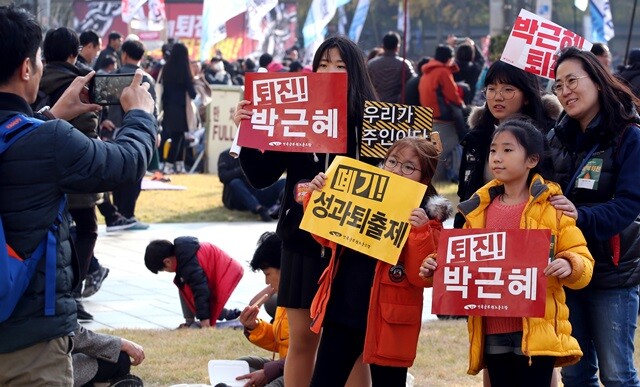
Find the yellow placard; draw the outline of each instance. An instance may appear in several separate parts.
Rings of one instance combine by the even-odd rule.
[[[326,172],[327,182],[323,190],[313,192],[303,217],[300,228],[349,248],[363,253],[391,264],[396,264],[411,227],[408,221],[411,211],[419,206],[424,196],[427,186],[387,171],[344,156],[337,156]]]

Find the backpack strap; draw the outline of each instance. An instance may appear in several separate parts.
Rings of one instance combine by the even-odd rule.
[[[36,248],[32,255],[37,257],[45,255],[45,316],[51,316],[55,314],[56,287],[57,239],[55,234],[58,229],[59,225],[63,220],[64,212],[66,205],[66,195],[64,195],[60,201],[58,208],[58,213],[56,219],[49,229],[46,236]],[[11,116],[0,125],[0,155],[10,148],[16,141],[37,128],[44,122],[40,120],[20,114],[16,114]],[[6,247],[10,255],[17,256],[14,250],[5,241]]]
[[[46,240],[45,255],[45,316],[51,316],[55,314],[56,288],[57,239],[56,238],[56,233],[64,218],[64,212],[66,205],[66,195],[63,195],[60,201],[56,221],[51,225],[47,234],[47,238],[40,243],[44,245]]]
[[[22,114],[16,114],[8,117],[0,126],[0,155],[4,153],[13,143],[25,135],[38,128],[44,122],[35,118],[26,116]]]

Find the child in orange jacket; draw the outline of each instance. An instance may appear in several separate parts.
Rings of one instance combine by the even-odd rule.
[[[373,386],[388,387],[405,386],[408,367],[412,365],[415,358],[422,316],[423,292],[428,283],[419,277],[419,268],[423,259],[436,251],[436,243],[444,221],[451,213],[451,205],[446,199],[437,196],[434,188],[430,185],[424,198],[429,200],[426,208],[414,208],[409,217],[411,231],[397,264],[392,265],[326,240],[316,237],[320,243],[331,248],[333,254],[328,267],[320,278],[320,287],[311,305],[312,330],[317,333],[323,329],[311,386],[333,386],[344,385],[355,362],[361,354],[364,362],[370,364]],[[384,161],[384,169],[418,182],[429,184],[437,166],[438,152],[428,140],[419,138],[405,138],[398,141],[390,148]],[[310,183],[311,189],[318,190],[325,186],[326,175],[320,172]]]

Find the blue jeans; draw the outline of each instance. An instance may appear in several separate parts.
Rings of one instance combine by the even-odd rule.
[[[231,209],[255,212],[257,208],[261,206],[267,208],[267,209],[276,204],[285,186],[285,179],[280,179],[272,185],[263,189],[255,189],[243,180],[238,178],[231,181],[228,185],[232,192],[232,196],[230,205]]]
[[[576,291],[566,289],[567,305],[570,311],[570,320],[573,330],[572,335],[577,339],[584,354],[579,363],[562,369],[562,381],[565,387],[574,387],[599,386],[597,373],[599,367],[600,379],[605,387],[618,386],[640,386],[640,382],[633,362],[634,344],[634,336],[638,317],[639,297],[639,291],[638,286],[623,288],[601,289],[588,288]]]

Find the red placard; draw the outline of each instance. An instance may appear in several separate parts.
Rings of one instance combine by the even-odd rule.
[[[547,280],[544,274],[544,268],[548,265],[551,235],[551,230],[454,229],[441,231],[438,249],[438,267],[434,274],[433,287],[432,313],[446,315],[470,315],[508,317],[544,317]]]
[[[313,153],[347,153],[347,73],[247,73],[246,77],[245,96],[252,104],[244,108],[254,111],[251,120],[242,121],[238,135],[238,145],[263,150]]]
[[[555,79],[554,69],[557,56],[560,50],[571,45],[584,50],[589,50],[592,44],[577,34],[540,16],[526,10],[522,9],[514,24],[513,28],[502,53],[501,60],[534,74],[551,79]]]

